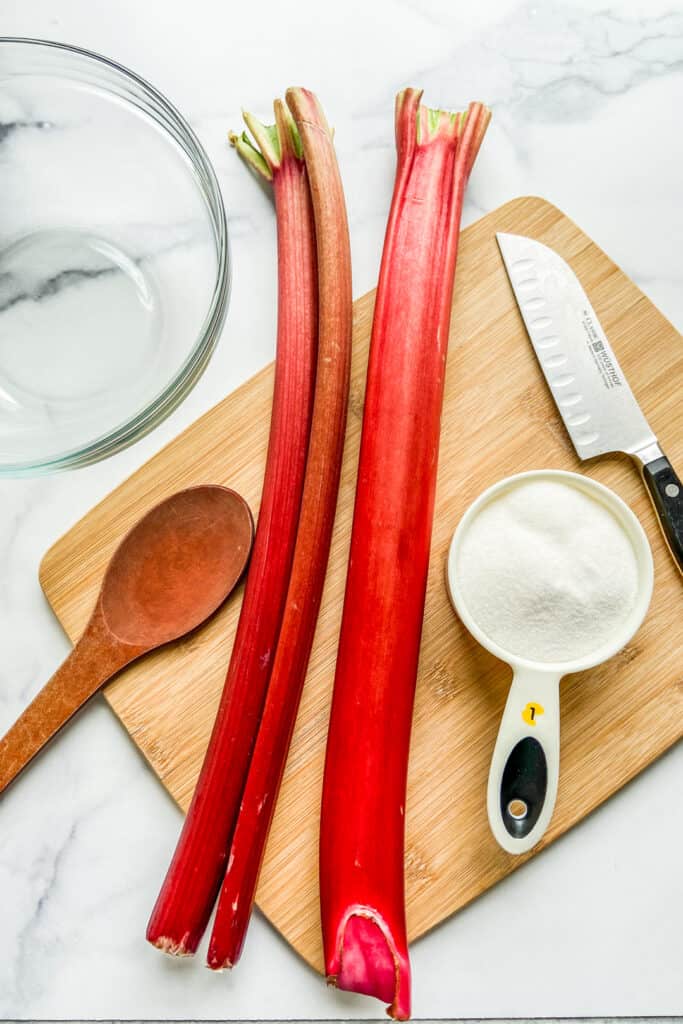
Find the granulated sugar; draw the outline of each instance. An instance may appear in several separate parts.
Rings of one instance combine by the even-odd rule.
[[[562,481],[546,480],[521,481],[485,505],[464,534],[456,568],[460,590],[469,613],[486,635],[507,651],[530,660],[542,662],[566,662],[588,656],[616,635],[635,603],[638,585],[638,566],[632,543],[612,511],[588,494]]]

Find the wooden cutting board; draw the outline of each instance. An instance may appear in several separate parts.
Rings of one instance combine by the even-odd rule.
[[[683,642],[683,585],[664,546],[642,484],[629,459],[615,456],[580,465],[556,412],[522,324],[493,236],[499,230],[530,235],[552,246],[572,265],[583,283],[640,403],[671,459],[683,467],[683,342],[678,333],[607,256],[560,211],[539,198],[518,198],[484,217],[462,233],[451,332],[431,562],[413,730],[407,808],[406,886],[409,934],[414,940],[528,859],[509,856],[496,845],[487,826],[485,799],[488,766],[511,671],[479,647],[458,622],[448,600],[443,572],[450,537],[465,508],[483,489],[507,474],[545,466],[582,471],[614,489],[635,511],[647,531],[655,557],[655,594],[646,622],[627,648],[605,665],[567,679],[562,686],[562,758],[559,797],[544,846],[589,813],[681,736],[683,693],[680,653]],[[366,364],[374,300],[373,292],[355,302],[353,370],[348,435],[330,567],[308,677],[258,892],[259,907],[311,966],[322,969],[317,882],[317,832],[325,742],[351,522]],[[84,627],[110,555],[124,532],[153,504],[179,488],[206,482],[230,485],[242,493],[257,513],[268,431],[273,374],[268,366],[191,426],[96,507],[51,548],[40,567],[40,584],[72,641]],[[125,671],[105,692],[106,699],[179,806],[187,808],[200,766],[225,675],[241,598],[240,591],[203,631]]]

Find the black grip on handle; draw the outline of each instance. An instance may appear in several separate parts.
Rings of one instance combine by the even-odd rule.
[[[658,516],[661,528],[671,552],[678,565],[679,570],[683,572],[683,486],[667,457],[663,456],[643,466],[643,476]]]
[[[546,796],[548,775],[546,758],[542,746],[535,738],[527,736],[518,742],[511,752],[504,769],[501,786],[500,797],[501,812],[504,824],[509,834],[515,838],[524,838],[530,833],[539,818]]]

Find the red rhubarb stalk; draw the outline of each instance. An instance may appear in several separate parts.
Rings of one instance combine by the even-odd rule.
[[[317,244],[319,299],[318,358],[312,424],[299,526],[288,595],[265,705],[241,803],[208,952],[208,965],[215,969],[233,966],[238,960],[250,918],[258,878],[288,752],[313,641],[327,565],[339,485],[348,395],[351,346],[352,310],[350,246],[343,190],[330,131],[315,95],[302,89],[289,89],[286,97],[301,136],[312,196]]]
[[[473,103],[463,115],[431,110],[420,105],[421,92],[410,89],[398,94],[396,108],[397,176],[386,234],[373,323],[350,555],[325,766],[320,843],[321,906],[326,975],[337,987],[375,996],[389,1004],[388,1013],[399,1020],[410,1015],[410,977],[404,905],[404,815],[409,742],[428,569],[445,367],[458,236],[465,185],[490,116],[484,106]]]
[[[214,727],[186,821],[146,932],[148,941],[170,954],[193,955],[207,924],[224,874],[228,851],[263,706],[284,610],[299,516],[311,418],[317,343],[317,288],[314,223],[308,181],[297,132],[288,109],[280,102],[275,105],[276,125],[268,128],[247,115],[246,119],[260,147],[260,153],[246,139],[238,140],[239,148],[262,175],[272,181],[278,227],[278,328],[274,393],[269,443],[258,524],[232,656]]]

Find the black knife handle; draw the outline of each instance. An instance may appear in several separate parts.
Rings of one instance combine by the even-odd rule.
[[[679,569],[683,574],[683,485],[666,456],[662,455],[654,460],[643,465],[642,469],[643,477],[659,520],[660,527],[673,557]]]

